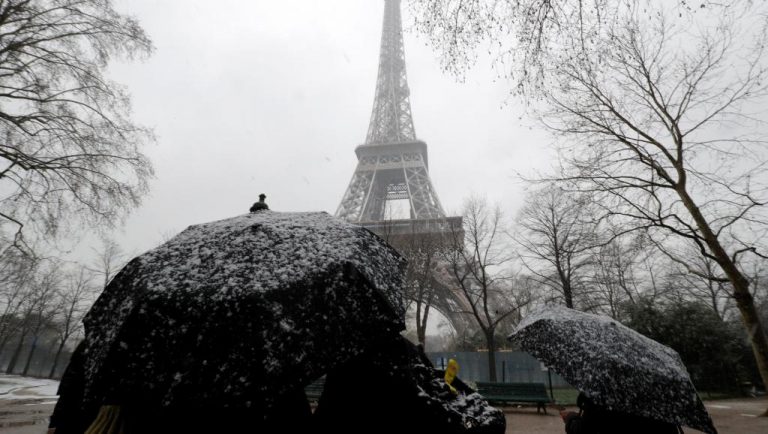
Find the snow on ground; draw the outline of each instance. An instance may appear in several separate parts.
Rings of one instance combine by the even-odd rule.
[[[9,400],[44,398],[56,399],[59,381],[47,379],[41,379],[11,375],[0,375],[0,399]]]

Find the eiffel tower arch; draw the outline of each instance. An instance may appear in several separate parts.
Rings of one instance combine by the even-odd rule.
[[[411,110],[409,89],[407,79],[400,7],[400,0],[385,0],[385,8],[375,97],[369,126],[365,142],[354,149],[359,162],[335,215],[338,217],[365,227],[380,235],[396,248],[401,249],[412,243],[414,237],[429,237],[439,240],[449,230],[461,230],[462,220],[461,216],[447,217],[430,178],[427,144],[416,137]],[[447,318],[455,330],[463,331],[473,327],[472,321],[465,312],[469,311],[469,305],[464,295],[436,273],[434,281],[439,294],[432,306]],[[409,207],[408,217],[403,219],[388,219],[388,206],[394,201],[406,201]]]

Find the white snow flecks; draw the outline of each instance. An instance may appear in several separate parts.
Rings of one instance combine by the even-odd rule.
[[[325,213],[293,213],[259,212],[219,221],[192,226],[161,246],[141,256],[147,288],[153,291],[162,291],[169,287],[179,288],[180,284],[192,293],[202,285],[215,286],[223,294],[244,290],[266,291],[289,287],[294,283],[328,268],[328,264],[352,262],[376,285],[389,282],[388,276],[381,275],[383,271],[368,265],[369,249],[384,249],[389,248],[381,243],[365,243],[359,233],[362,229],[340,220],[332,218]],[[232,261],[231,251],[253,252],[252,261]],[[247,279],[235,279],[230,276],[247,276]],[[222,249],[221,244],[229,244],[228,248]]]

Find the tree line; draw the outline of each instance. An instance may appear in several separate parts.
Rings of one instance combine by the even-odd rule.
[[[531,180],[540,185],[551,183],[571,197],[577,208],[583,200],[591,206],[586,219],[594,221],[599,235],[610,234],[608,240],[597,240],[613,263],[598,261],[609,269],[640,272],[626,263],[634,244],[648,246],[685,270],[685,279],[701,279],[703,285],[688,286],[694,293],[727,293],[751,345],[754,361],[764,384],[768,382],[768,339],[755,294],[762,291],[754,275],[768,256],[763,240],[768,227],[765,120],[766,76],[768,69],[765,54],[768,18],[764,2],[740,1],[709,2],[641,0],[501,0],[497,1],[413,2],[418,27],[441,53],[446,69],[461,75],[477,58],[477,51],[488,49],[500,74],[509,79],[512,91],[551,135],[560,157],[551,172],[538,175]],[[612,273],[599,289],[593,285],[578,287],[579,271],[589,266],[582,250],[566,248],[559,257],[547,256],[544,262],[555,261],[556,277],[533,268],[547,287],[560,290],[567,304],[596,303],[605,307],[615,306],[612,296],[634,297],[636,289]],[[596,234],[576,231],[568,236],[575,245]],[[649,273],[644,283],[652,292],[660,288]],[[546,251],[529,253],[538,246],[528,243],[529,261]],[[598,292],[580,300],[571,297],[586,290]],[[709,304],[717,304],[719,299],[710,297]]]
[[[547,184],[531,190],[516,216],[507,219],[499,206],[477,197],[467,199],[461,213],[464,217],[463,225],[446,229],[441,237],[415,237],[399,249],[409,261],[406,288],[416,332],[413,338],[423,344],[427,343],[425,318],[434,310],[454,309],[451,316],[462,315],[471,326],[449,328],[448,350],[459,351],[487,350],[490,381],[496,381],[494,352],[501,348],[511,349],[506,337],[530,310],[543,304],[558,303],[578,310],[610,316],[647,336],[671,347],[680,353],[696,384],[704,390],[734,393],[745,383],[761,386],[761,378],[750,349],[749,336],[742,328],[733,290],[728,283],[707,278],[716,266],[711,259],[694,250],[689,251],[686,262],[670,259],[668,251],[681,252],[684,246],[674,244],[674,239],[654,240],[645,232],[623,231],[597,218],[594,201],[565,190],[555,184]],[[768,261],[756,260],[749,267],[750,290],[762,321],[768,320]],[[447,295],[446,288],[451,288],[467,300],[464,305],[446,305],[438,300]]]
[[[105,239],[99,249],[93,249],[93,259],[90,264],[70,263],[54,258],[31,260],[23,254],[9,255],[0,268],[0,364],[0,368],[4,373],[56,378],[60,375],[74,346],[83,336],[83,318],[93,301],[129,258],[113,240]]]

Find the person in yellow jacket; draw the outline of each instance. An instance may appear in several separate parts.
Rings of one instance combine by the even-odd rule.
[[[447,366],[445,370],[445,375],[444,377],[445,381],[452,393],[458,394],[457,390],[452,384],[457,376],[458,375],[459,365],[455,359],[449,359]]]

